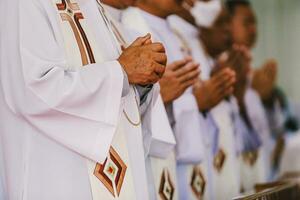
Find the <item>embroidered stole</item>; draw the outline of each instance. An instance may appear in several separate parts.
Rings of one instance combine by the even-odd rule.
[[[94,200],[111,200],[115,199],[124,200],[136,200],[135,190],[133,182],[131,164],[129,158],[126,136],[126,131],[131,131],[125,123],[127,119],[124,114],[120,114],[120,120],[109,151],[107,158],[104,163],[100,164],[87,159],[87,165],[91,186],[92,195]],[[105,58],[101,57],[101,52],[95,41],[95,38],[92,32],[89,28],[85,19],[84,13],[82,13],[78,4],[75,0],[52,0],[53,4],[57,11],[58,19],[60,23],[62,32],[64,38],[66,54],[69,66],[76,67],[84,67],[85,65],[104,62]],[[140,131],[139,123],[140,119],[139,112],[135,100],[135,93],[131,90],[128,96],[122,99],[122,108],[126,108],[128,118],[137,123],[136,126]],[[108,23],[103,19],[105,22],[109,31],[111,31]],[[111,37],[112,41],[116,43],[114,36]]]
[[[186,164],[184,175],[185,173],[185,184],[187,184],[189,189],[188,191],[189,193],[185,197],[186,199],[188,195],[189,200],[203,200],[210,199],[209,194],[209,188],[211,184],[209,178],[209,173],[207,165],[209,164],[207,159],[205,158],[199,165]],[[173,32],[176,36],[180,42],[181,51],[184,56],[189,56],[193,57],[192,53],[192,49],[190,47],[188,43],[178,30],[174,29],[172,29]],[[208,148],[210,149],[209,145]]]
[[[159,97],[157,102],[152,111],[152,121],[153,133],[151,137],[151,141],[150,150],[151,154],[150,158],[151,162],[151,166],[157,199],[168,200],[178,200],[178,195],[176,167],[176,161],[174,151],[162,159],[159,155],[159,149],[152,150],[151,146],[155,146],[157,147],[163,144],[169,144],[170,147],[176,144],[174,135],[170,126],[166,127],[162,132],[161,128],[163,123],[169,123],[163,103],[160,97]],[[134,23],[135,27],[132,29],[137,31],[142,35],[152,32],[138,9],[134,8],[129,8],[124,13],[125,24],[132,26]],[[158,41],[152,35],[152,41]]]
[[[211,112],[214,119],[220,131],[219,140],[219,149],[218,153],[214,156],[214,191],[216,199],[230,199],[235,196],[239,196],[240,179],[239,181],[240,176],[237,172],[240,170],[239,159],[236,153],[235,137],[234,132],[233,122],[231,116],[231,110],[230,105],[227,101],[223,101],[214,108]]]

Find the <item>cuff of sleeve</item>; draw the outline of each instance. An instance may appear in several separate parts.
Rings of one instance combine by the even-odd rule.
[[[117,106],[115,105],[121,105],[122,92],[124,87],[123,82],[124,76],[121,65],[116,61],[112,61],[110,65],[109,70],[110,82],[108,86],[109,87],[107,96],[106,101],[107,108],[106,111],[106,117],[108,124],[116,125],[118,122],[119,118],[120,106],[115,107]]]
[[[103,164],[105,161],[109,153],[109,152],[113,139],[115,133],[117,128],[115,127],[107,127],[105,128],[101,128],[99,132],[98,136],[95,143],[94,152],[93,150],[94,154],[93,156],[94,158],[93,160],[101,164]],[[105,133],[107,134],[104,134]]]
[[[128,95],[130,90],[130,86],[127,74],[123,68],[121,66],[123,74],[124,75],[123,80],[123,84],[122,97],[124,97]]]
[[[147,97],[149,93],[152,89],[153,88],[153,84],[148,85],[144,86],[138,85],[135,86],[137,91],[138,91],[139,96],[140,100],[140,105],[142,105],[147,99]]]

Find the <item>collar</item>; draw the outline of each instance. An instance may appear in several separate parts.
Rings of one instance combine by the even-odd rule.
[[[187,35],[191,37],[198,37],[200,32],[200,30],[196,27],[180,17],[176,15],[171,15],[173,16],[168,17],[168,21],[181,32],[185,34],[183,35]]]
[[[139,9],[142,15],[148,23],[151,28],[156,30],[159,29],[170,29],[170,25],[169,27],[167,20],[163,18],[153,15],[141,9]]]
[[[108,11],[107,12],[111,15],[112,18],[118,22],[121,22],[122,16],[122,10],[120,9],[115,8],[111,6],[104,4],[103,5],[104,9]]]

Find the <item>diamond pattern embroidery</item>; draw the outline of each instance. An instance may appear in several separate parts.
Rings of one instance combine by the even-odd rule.
[[[191,187],[193,192],[197,198],[198,199],[200,200],[201,199],[203,195],[205,190],[206,182],[200,168],[198,167],[194,167],[192,175],[191,183]]]
[[[96,166],[94,172],[94,174],[104,185],[113,196],[119,196],[122,188],[123,183],[126,173],[127,167],[118,154],[111,146],[109,153],[109,155],[103,164],[104,165],[98,164]]]
[[[174,185],[171,179],[170,173],[169,173],[168,169],[164,169],[162,173],[160,185],[159,192],[159,194],[162,200],[172,200],[174,195],[174,191],[175,191]]]
[[[215,155],[214,160],[214,165],[215,169],[219,172],[221,171],[224,165],[226,159],[226,155],[224,151],[222,150],[224,149],[219,149],[218,153]]]
[[[249,151],[251,152],[247,152],[243,153],[243,157],[244,161],[250,165],[251,166],[253,166],[256,162],[258,158],[258,151]]]

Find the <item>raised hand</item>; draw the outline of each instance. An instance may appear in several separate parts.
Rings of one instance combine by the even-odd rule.
[[[144,85],[156,83],[164,74],[167,61],[167,57],[165,53],[165,47],[160,43],[151,43],[151,35],[147,34],[146,36],[137,38],[129,47],[123,48],[123,52],[118,59],[119,62],[123,68],[127,75],[130,84],[137,84]]]
[[[277,62],[274,60],[268,60],[261,68],[254,70],[252,82],[252,87],[257,91],[261,98],[261,99],[265,101],[269,99],[275,86],[277,77]]]
[[[245,91],[248,85],[249,80],[249,76],[251,68],[250,66],[251,60],[251,55],[249,51],[245,46],[237,45],[233,45],[232,49],[222,55],[218,62],[218,68],[222,69],[223,68],[229,68],[233,70],[236,74],[236,81],[234,85],[234,95],[237,99],[240,105],[241,104],[242,104],[244,100]]]
[[[184,0],[180,1],[180,0],[178,1],[180,2],[182,7],[186,10],[189,11],[194,5],[196,1],[197,0]]]
[[[185,58],[187,59],[180,60],[173,63],[167,66],[165,73],[162,78],[159,82],[160,83],[161,91],[162,98],[165,104],[167,104],[173,101],[182,95],[186,89],[194,84],[198,79],[200,71],[199,68],[199,64],[193,62],[191,58]]]
[[[235,77],[235,72],[232,70],[228,68],[224,68],[220,70],[216,72],[215,72],[211,79],[210,79],[206,81],[198,80],[194,85],[193,89],[194,95],[197,101],[198,106],[200,111],[207,111],[211,109],[221,102],[223,99],[233,93],[234,89],[233,87],[236,80]]]

